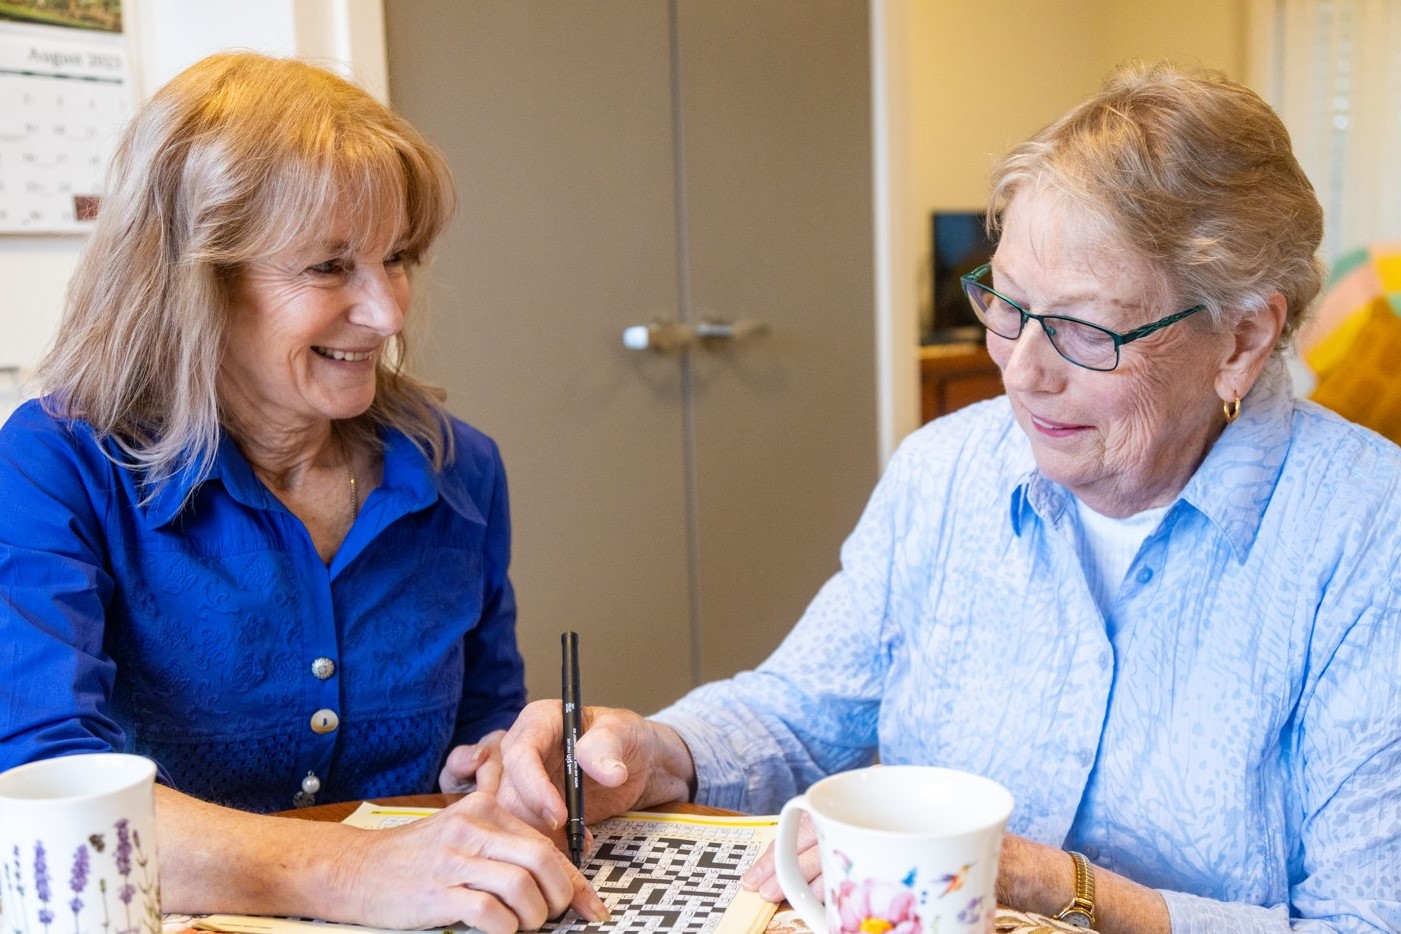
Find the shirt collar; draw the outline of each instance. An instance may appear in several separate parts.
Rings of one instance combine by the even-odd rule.
[[[1288,372],[1277,362],[1271,362],[1241,405],[1241,416],[1223,431],[1178,497],[1216,524],[1232,547],[1238,560],[1243,560],[1253,543],[1281,471],[1289,446],[1294,402]],[[1019,536],[1033,513],[1051,526],[1059,524],[1070,502],[1070,491],[1046,478],[1035,468],[1028,441],[1023,445],[1031,466],[1017,465],[1011,473],[1010,517],[1014,534]]]
[[[201,476],[200,464],[187,464],[160,485],[143,509],[147,521],[153,529],[169,524],[190,504],[204,484],[219,482],[234,501],[255,509],[286,509],[256,477],[249,463],[226,433],[221,433],[216,455],[207,473]],[[455,471],[432,472],[424,453],[398,429],[383,429],[381,436],[385,445],[382,486],[385,492],[396,499],[403,513],[417,511],[428,507],[440,497],[455,511],[468,520],[485,524],[484,514],[473,499],[464,479]]]
[[[398,497],[405,512],[417,511],[428,507],[441,497],[446,504],[465,519],[482,524],[486,522],[484,508],[490,505],[477,503],[462,471],[449,468],[441,471],[434,471],[425,455],[408,436],[395,429],[386,429],[382,436],[385,443],[383,489],[392,496]],[[455,456],[460,460],[466,456],[466,451],[458,450]]]
[[[259,508],[270,508],[275,500],[256,480],[249,464],[226,434],[221,432],[215,456],[205,472],[201,462],[186,462],[174,474],[162,481],[158,481],[154,495],[144,504],[143,511],[147,522],[153,528],[159,528],[172,522],[191,502],[200,488],[209,483],[218,482],[239,502]]]
[[[1294,403],[1291,381],[1284,365],[1273,360],[1241,405],[1240,417],[1225,429],[1179,496],[1219,527],[1239,559],[1243,561],[1254,542],[1277,483],[1290,446]]]

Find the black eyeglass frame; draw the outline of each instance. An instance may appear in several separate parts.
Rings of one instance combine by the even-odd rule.
[[[1007,340],[1017,340],[1021,335],[1028,319],[1037,321],[1060,356],[1074,365],[1097,372],[1109,372],[1118,367],[1120,360],[1120,347],[1145,337],[1205,309],[1205,304],[1199,304],[1124,333],[1120,333],[1091,322],[1065,315],[1039,315],[1029,312],[1020,304],[980,281],[990,270],[990,263],[986,263],[960,277],[965,293],[978,319],[993,333]],[[1112,338],[1114,349],[1113,363],[1106,367],[1092,366],[1073,359],[1064,352],[1055,339],[1054,330],[1047,327],[1046,321],[1067,321],[1102,333]],[[1008,336],[991,327],[986,320],[983,308],[967,293],[970,287],[989,293],[1017,310],[1021,315],[1016,334]]]

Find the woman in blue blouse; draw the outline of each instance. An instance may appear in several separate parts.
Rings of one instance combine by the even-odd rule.
[[[700,688],[650,721],[621,710],[589,710],[577,757],[589,777],[589,816],[676,798],[769,813],[820,776],[871,762],[941,764],[995,777],[1016,795],[998,881],[1003,903],[1116,932],[1401,931],[1401,449],[1291,394],[1281,355],[1319,288],[1320,208],[1276,115],[1254,93],[1223,78],[1162,68],[1132,68],[1005,158],[993,176],[1001,236],[992,263],[964,280],[1007,393],[920,429],[901,446],[842,553],[842,569],[820,591],[790,636],[758,670]],[[558,825],[564,809],[546,773],[558,771],[558,704],[529,706],[505,740],[504,802],[539,825]],[[1094,908],[1073,905],[1076,875],[1094,876]],[[770,863],[760,863],[747,882],[776,898]]]
[[[75,275],[57,342],[39,371],[46,396],[19,409],[0,432],[0,769],[39,758],[101,750],[134,751],[156,760],[165,908],[307,915],[397,928],[469,923],[495,933],[534,928],[572,903],[592,917],[603,912],[596,896],[555,846],[480,794],[411,829],[376,833],[249,814],[326,801],[432,791],[450,750],[457,749],[447,788],[470,776],[524,704],[522,662],[515,643],[506,482],[496,445],[442,408],[440,394],[402,371],[410,276],[452,211],[451,180],[442,158],[405,122],[350,83],[302,64],[243,53],[212,56],[179,75],[140,110],[122,138],[94,234]]]

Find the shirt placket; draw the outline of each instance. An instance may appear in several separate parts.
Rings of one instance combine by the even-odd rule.
[[[302,646],[303,718],[298,726],[302,740],[298,743],[298,766],[296,782],[290,792],[291,805],[300,808],[315,804],[319,793],[328,779],[338,746],[342,722],[341,664],[331,576],[318,559],[308,564],[304,582],[308,595],[308,613],[302,627]],[[311,548],[310,538],[303,533],[304,547]]]

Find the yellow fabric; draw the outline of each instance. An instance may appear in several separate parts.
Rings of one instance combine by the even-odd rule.
[[[1371,429],[1401,444],[1401,319],[1393,310],[1385,297],[1377,296],[1363,313],[1353,316],[1361,321],[1346,351],[1346,359],[1322,374],[1311,399]]]
[[[1392,253],[1385,255],[1377,256],[1374,261],[1381,289],[1385,293],[1401,293],[1401,254]]]
[[[1401,314],[1401,243],[1374,243],[1342,254],[1335,261],[1329,282],[1315,313],[1300,333],[1298,344],[1303,359],[1319,380],[1326,379],[1337,367],[1347,366],[1354,343],[1369,320],[1373,302],[1379,296],[1391,301],[1397,312]]]
[[[1325,379],[1347,363],[1354,343],[1369,322],[1375,302],[1384,300],[1377,298],[1351,312],[1322,337],[1318,337],[1312,345],[1304,349],[1304,359],[1311,371],[1321,379]]]

